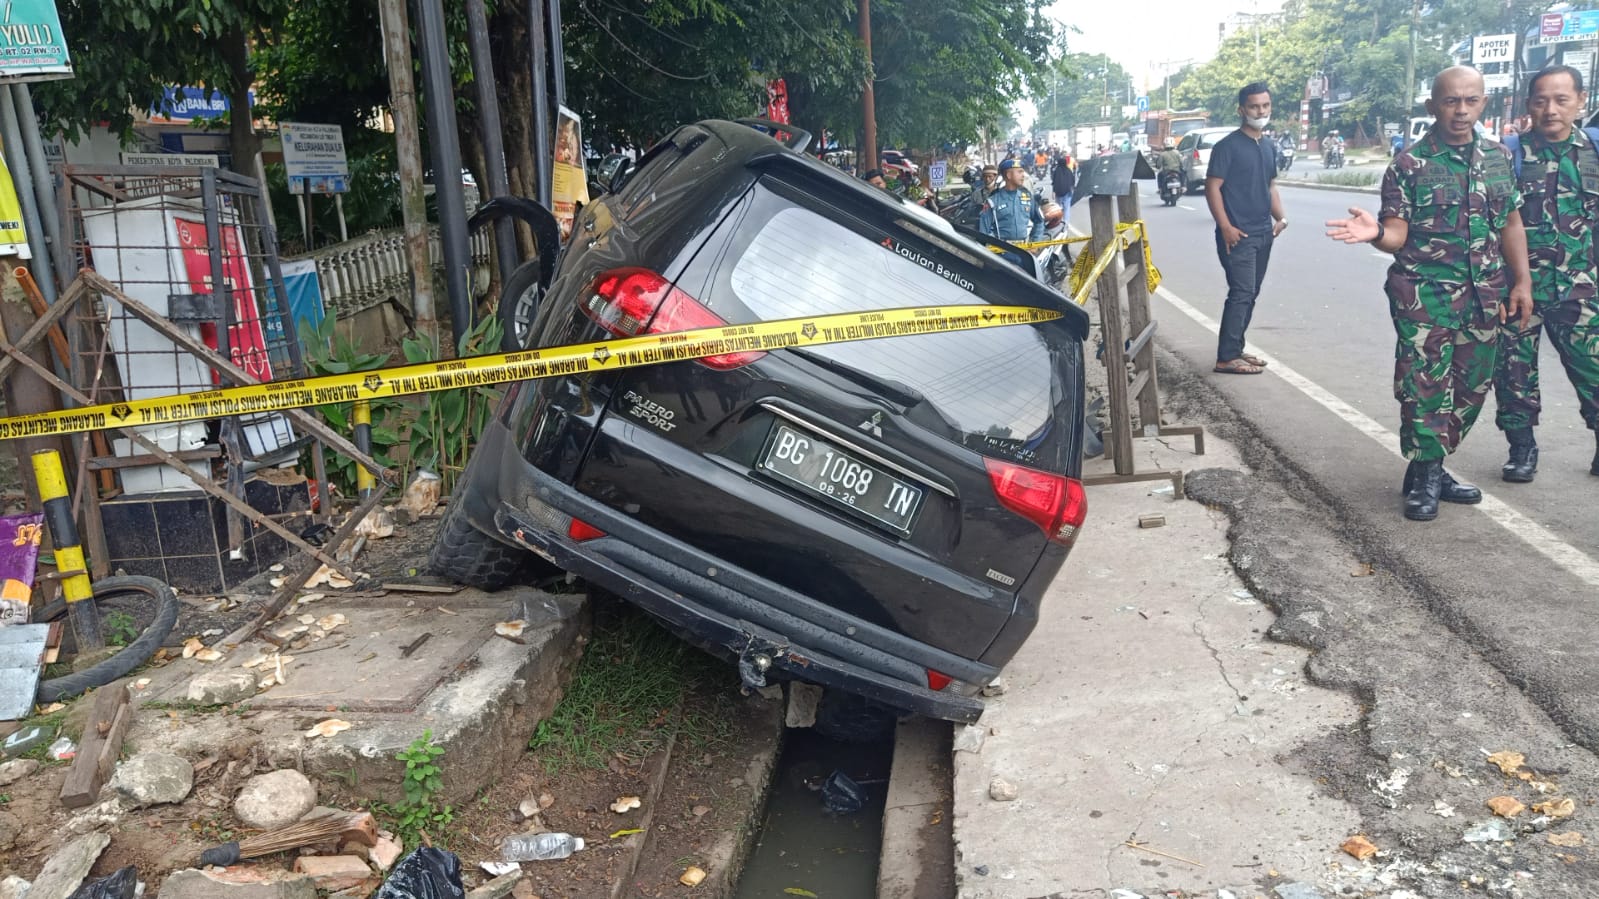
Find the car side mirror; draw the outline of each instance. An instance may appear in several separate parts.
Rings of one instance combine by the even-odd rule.
[[[622,187],[633,173],[635,163],[630,159],[623,157],[619,162],[615,170],[605,184],[607,191],[611,193],[619,192]]]

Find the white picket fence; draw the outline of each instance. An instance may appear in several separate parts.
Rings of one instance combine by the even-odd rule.
[[[408,310],[411,306],[410,282],[402,229],[373,232],[347,241],[319,248],[297,259],[309,258],[315,261],[325,309],[347,317],[394,297]],[[491,231],[480,229],[471,236],[470,247],[476,275],[470,280],[479,296],[487,289],[487,273],[491,258]],[[443,271],[443,254],[439,229],[431,226],[429,234],[429,261],[436,271]]]

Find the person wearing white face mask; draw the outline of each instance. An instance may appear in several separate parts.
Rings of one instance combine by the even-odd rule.
[[[1258,357],[1244,353],[1245,337],[1265,275],[1274,240],[1288,224],[1276,186],[1276,149],[1274,143],[1264,139],[1263,131],[1270,122],[1272,102],[1269,86],[1256,81],[1239,90],[1238,103],[1241,127],[1215,144],[1208,164],[1205,189],[1209,209],[1216,223],[1217,254],[1227,278],[1228,290],[1221,323],[1215,372],[1233,374],[1260,374],[1266,363]]]

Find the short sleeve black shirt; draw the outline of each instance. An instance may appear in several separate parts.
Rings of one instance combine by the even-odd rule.
[[[1254,140],[1240,129],[1226,136],[1213,147],[1206,171],[1206,178],[1222,179],[1221,193],[1225,212],[1232,225],[1247,234],[1268,233],[1272,225],[1270,205],[1270,183],[1276,176],[1275,147],[1266,139]]]

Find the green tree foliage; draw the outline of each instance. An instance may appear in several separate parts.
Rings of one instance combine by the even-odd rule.
[[[1264,80],[1276,89],[1275,117],[1280,126],[1297,128],[1297,103],[1309,79],[1319,71],[1328,77],[1335,95],[1349,94],[1329,115],[1327,126],[1352,130],[1361,124],[1374,135],[1379,122],[1399,120],[1422,112],[1412,103],[1418,93],[1424,94],[1433,74],[1451,63],[1449,51],[1475,34],[1525,32],[1549,5],[1539,0],[1429,0],[1420,4],[1416,35],[1416,86],[1405,85],[1413,0],[1287,0],[1280,20],[1260,26],[1258,60],[1255,30],[1243,30],[1228,37],[1213,60],[1197,68],[1174,91],[1174,105],[1204,106],[1219,121],[1231,121],[1236,115],[1236,89],[1251,81]]]
[[[1031,98],[1038,109],[1037,130],[1064,129],[1078,124],[1111,121],[1120,124],[1120,107],[1125,104],[1130,75],[1118,62],[1104,55],[1075,52],[1058,59]],[[1113,107],[1111,116],[1105,116],[1103,108],[1108,105]]]
[[[161,98],[163,86],[202,83],[227,94],[235,110],[248,109],[248,93],[256,78],[248,56],[252,39],[264,33],[291,8],[293,0],[59,0],[57,6],[76,71],[76,78],[43,84],[36,90],[47,124],[75,136],[102,121],[123,134],[131,129],[133,108],[146,109]],[[256,143],[246,116],[231,123],[236,159],[253,159]]]

